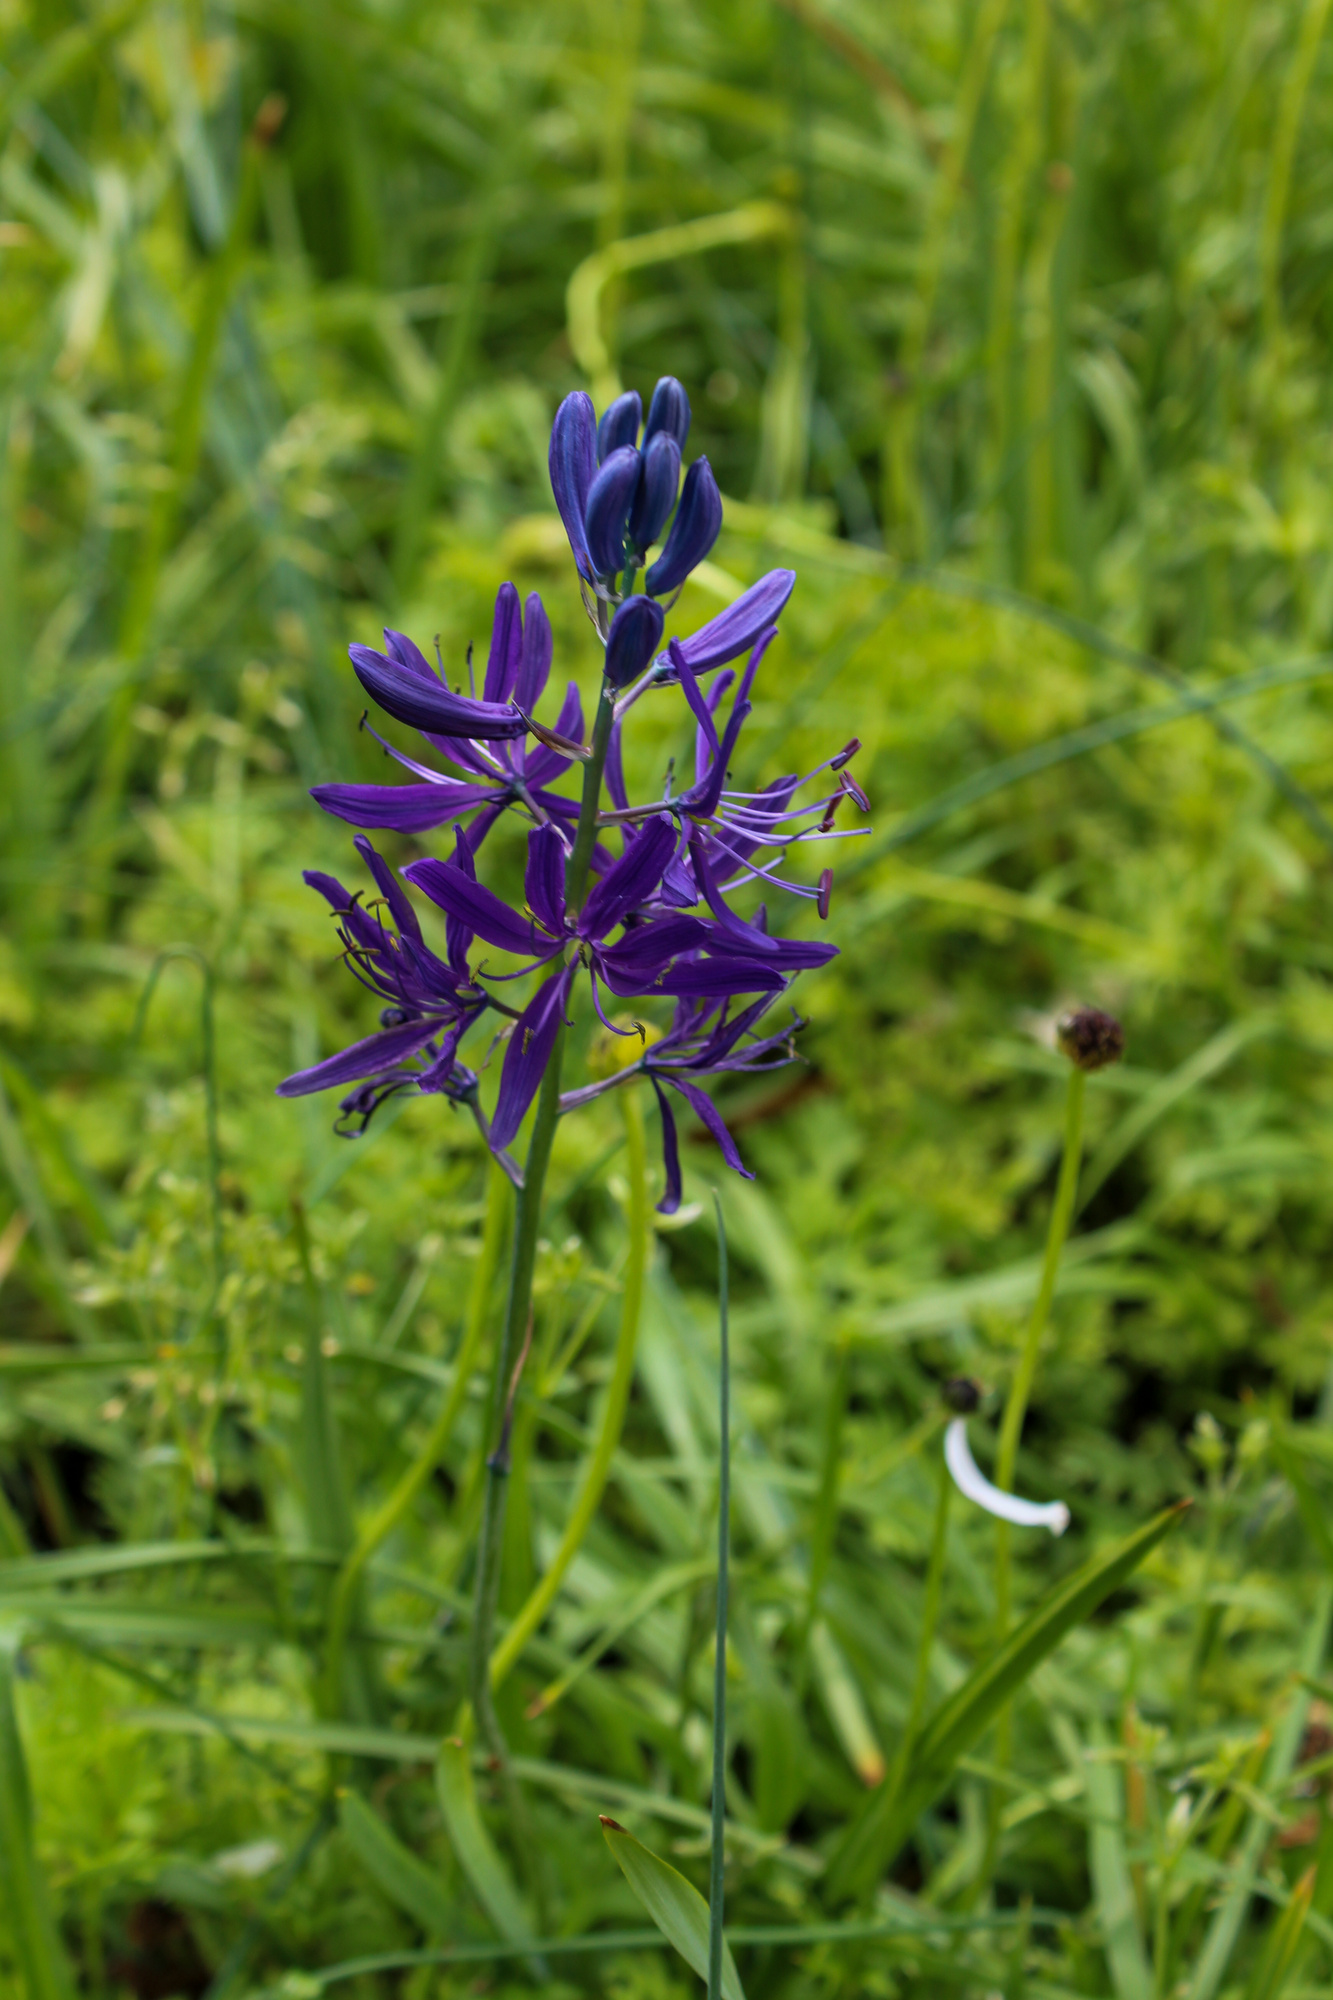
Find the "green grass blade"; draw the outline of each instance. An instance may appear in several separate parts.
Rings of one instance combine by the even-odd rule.
[[[1153,1983],[1143,1941],[1126,1848],[1123,1786],[1120,1767],[1102,1756],[1087,1755],[1083,1779],[1091,1818],[1089,1859],[1096,1910],[1116,2000],[1153,2000]],[[1094,1752],[1105,1749],[1105,1731],[1099,1727],[1090,1733]]]
[[[1312,1905],[1318,1872],[1317,1866],[1312,1864],[1295,1885],[1285,1908],[1273,1924],[1244,1995],[1244,2000],[1278,2000],[1288,1981]]]
[[[602,1831],[620,1869],[660,1931],[701,1978],[707,1979],[709,1967],[709,1904],[687,1879],[614,1820],[601,1815]],[[723,1942],[722,1991],[725,2000],[744,2000],[744,1992],[729,1947]]]
[[[31,1790],[14,1704],[14,1687],[17,1628],[0,1628],[0,1908],[8,1906],[11,1940],[29,2000],[73,2000],[74,1987],[49,1904],[46,1886],[35,1850]]]
[[[358,1860],[386,1897],[409,1914],[429,1937],[446,1937],[456,1925],[457,1914],[435,1873],[404,1845],[357,1793],[343,1792],[338,1803],[339,1826]]]
[[[1092,1559],[1051,1592],[923,1726],[897,1800],[880,1791],[853,1823],[830,1865],[829,1886],[834,1895],[856,1894],[868,1886],[890,1863],[918,1818],[944,1790],[959,1759],[975,1744],[990,1723],[1068,1632],[1094,1612],[1163,1539],[1190,1504],[1187,1500],[1164,1511],[1104,1554]]]
[[[448,1738],[441,1747],[436,1765],[436,1788],[448,1835],[459,1863],[478,1900],[500,1936],[511,1944],[528,1943],[532,1929],[514,1883],[482,1820],[476,1796],[470,1753],[460,1738]]]

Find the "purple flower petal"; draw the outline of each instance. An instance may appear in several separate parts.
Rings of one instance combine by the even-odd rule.
[[[604,671],[607,684],[614,689],[625,688],[645,669],[660,641],[665,618],[662,607],[645,595],[634,595],[624,601],[615,614],[608,634]]]
[[[675,377],[668,376],[659,379],[654,389],[644,430],[643,447],[645,451],[654,436],[661,431],[670,432],[683,453],[690,426],[691,412],[688,396],[680,382]]]
[[[612,726],[604,770],[608,791],[617,810],[628,810],[629,802],[624,777],[621,733],[623,727],[618,719]]]
[[[528,906],[544,929],[554,938],[564,937],[565,901],[564,887],[566,847],[555,825],[548,824],[534,829],[529,835],[525,887]]]
[[[624,446],[610,453],[599,469],[589,490],[585,513],[586,546],[594,569],[601,576],[617,576],[623,567],[626,523],[641,477],[643,460],[634,446]]]
[[[680,961],[644,988],[644,994],[659,993],[673,997],[721,998],[767,991],[781,991],[787,982],[778,969],[755,958],[726,955],[713,955],[705,958]]]
[[[528,716],[533,714],[544,690],[549,676],[553,654],[553,641],[550,623],[540,596],[534,592],[528,596],[524,611],[521,660],[512,694],[516,705]],[[566,733],[557,724],[557,733]]]
[[[374,830],[392,830],[404,833],[425,831],[448,822],[494,797],[494,786],[467,784],[451,781],[396,786],[329,784],[312,787],[311,796],[329,813],[354,826]]]
[[[737,657],[751,647],[765,628],[775,622],[790,596],[796,580],[796,572],[785,569],[777,569],[768,573],[728,607],[679,644],[695,674],[705,673]]]
[[[653,1088],[657,1097],[661,1115],[665,1192],[662,1199],[657,1205],[657,1212],[666,1215],[675,1214],[681,1205],[682,1184],[677,1133],[674,1115],[662,1086],[652,1077]]]
[[[354,846],[369,869],[382,896],[388,904],[395,924],[400,934],[423,943],[419,922],[414,909],[391,870],[364,835],[358,835],[354,841]]]
[[[720,1115],[705,1093],[696,1086],[672,1076],[668,1081],[689,1103],[716,1141],[728,1165],[743,1178],[754,1179],[753,1173],[746,1169],[734,1141]]]
[[[286,1079],[277,1087],[276,1094],[288,1098],[301,1096],[377,1074],[418,1051],[441,1032],[445,1024],[437,1019],[411,1022],[382,1031],[356,1043],[338,1054]]]
[[[548,463],[553,494],[580,572],[591,582],[593,571],[587,547],[584,518],[589,491],[597,469],[595,412],[590,396],[578,390],[565,398],[558,409],[552,428]]]
[[[384,627],[385,651],[389,658],[399,665],[437,685],[439,677],[437,672],[409,636]]]
[[[335,912],[341,913],[352,906],[353,897],[338,880],[322,871],[307,870],[302,872],[305,884],[324,896]]]
[[[709,927],[696,917],[673,916],[633,926],[614,945],[599,951],[599,960],[620,974],[641,976],[651,968],[661,967],[682,953],[701,949],[709,939]]]
[[[658,814],[648,821],[626,853],[602,877],[588,897],[577,923],[579,936],[597,941],[621,923],[630,911],[646,901],[657,887],[677,844],[676,826],[668,815]]]
[[[686,476],[678,507],[663,553],[648,571],[645,580],[646,589],[654,596],[666,595],[683,583],[690,573],[709,553],[722,527],[722,502],[707,459],[701,457],[692,463]]]
[[[432,674],[428,682],[414,669],[408,668],[367,647],[353,644],[348,650],[359,681],[374,701],[398,719],[420,729],[440,735],[493,740],[514,739],[526,733],[526,725],[516,709],[454,695]]]
[[[512,582],[504,582],[497,594],[483,695],[486,703],[499,704],[510,700],[519,672],[523,647],[522,618],[519,595]]]
[[[496,1110],[491,1122],[492,1148],[507,1146],[515,1136],[540,1084],[560,1028],[576,968],[570,967],[560,974],[547,978],[515,1024],[506,1049]]]
[[[481,939],[499,949],[525,957],[541,947],[532,922],[519,916],[487,887],[469,878],[462,868],[431,857],[410,863],[402,873],[451,916],[468,925]]]
[[[465,979],[470,976],[467,960],[474,935],[473,926],[458,916],[446,914],[446,953],[450,966],[457,975]],[[475,831],[475,826],[465,832],[462,828],[455,828],[455,852],[451,863],[468,881],[476,883],[476,872],[472,836]]]
[[[597,426],[597,455],[599,462],[604,462],[611,453],[620,448],[636,444],[642,414],[641,399],[637,391],[630,390],[617,397],[604,412]]]
[[[641,553],[656,541],[676,502],[680,481],[680,449],[674,437],[668,431],[659,431],[644,452],[642,476],[629,515],[628,531],[631,545]]]

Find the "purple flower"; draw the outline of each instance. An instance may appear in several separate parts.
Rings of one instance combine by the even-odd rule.
[[[511,739],[526,734],[527,723],[512,703],[487,699],[481,701],[454,693],[408,637],[385,628],[385,653],[355,643],[348,650],[359,681],[373,700],[395,718],[435,735],[489,740]]]
[[[610,452],[601,465],[591,485],[585,509],[585,542],[594,570],[613,584],[624,567],[627,524],[641,478],[643,461],[639,452],[630,443]]]
[[[789,598],[796,580],[795,571],[775,568],[755,583],[728,607],[688,637],[678,642],[682,653],[696,675],[705,674],[739,656],[753,646],[767,627],[774,625]],[[658,662],[657,681],[670,683],[676,675],[665,657]]]
[[[584,517],[590,488],[597,469],[596,419],[591,398],[580,390],[566,397],[559,407],[552,428],[548,462],[552,489],[580,574],[590,583],[593,579],[593,568],[586,543]]]
[[[645,452],[655,436],[664,430],[674,438],[679,450],[683,453],[691,422],[691,409],[686,391],[676,378],[668,376],[659,379],[652,395],[643,441]]]
[[[664,624],[664,614],[661,606],[646,596],[636,595],[625,600],[616,611],[608,634],[604,672],[609,687],[617,690],[628,686],[648,665],[660,642]]]
[[[787,1028],[761,1036],[754,1031],[775,997],[769,993],[729,1018],[729,1003],[710,998],[679,1000],[671,1027],[663,1036],[647,1046],[639,1062],[607,1079],[562,1095],[561,1112],[573,1110],[642,1073],[653,1085],[661,1113],[666,1190],[657,1210],[669,1216],[679,1208],[681,1196],[679,1149],[674,1115],[664,1085],[682,1095],[716,1140],[729,1166],[744,1177],[752,1179],[720,1114],[693,1078],[784,1067],[797,1059],[793,1037],[805,1023],[795,1016]]]
[[[417,834],[476,812],[467,836],[474,853],[502,811],[513,804],[535,816],[573,822],[578,802],[548,788],[565,772],[584,731],[579,691],[571,682],[554,731],[542,728],[531,719],[546,686],[552,662],[552,631],[539,595],[531,594],[524,611],[513,583],[505,583],[498,594],[481,704],[477,707],[513,702],[524,732],[535,732],[539,742],[530,748],[523,733],[505,741],[468,739],[425,732],[430,744],[468,775],[464,778],[451,777],[395,749],[372,731],[390,756],[425,782],[399,786],[331,783],[314,787],[311,794],[326,811],[356,826]],[[411,643],[391,634],[404,647]]]
[[[642,416],[642,405],[638,392],[632,390],[623,393],[610,404],[597,425],[596,446],[598,460],[601,464],[618,448],[635,445]]]

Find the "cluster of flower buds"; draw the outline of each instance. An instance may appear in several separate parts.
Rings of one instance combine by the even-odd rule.
[[[639,395],[619,396],[598,422],[586,394],[567,396],[553,423],[551,485],[572,546],[586,605],[606,649],[597,729],[587,734],[578,689],[570,683],[553,726],[536,719],[552,667],[552,631],[540,598],[500,588],[482,689],[457,687],[404,634],[386,630],[384,651],[356,644],[349,651],[359,683],[381,711],[415,729],[445,770],[371,732],[413,781],[396,785],[323,784],[312,794],[325,810],[358,828],[416,836],[453,825],[453,853],[414,859],[400,873],[445,915],[445,957],[431,951],[407,893],[364,835],[355,842],[379,891],[372,909],[325,874],[305,876],[335,910],[347,963],[384,1004],[379,1031],[279,1086],[285,1096],[355,1083],[341,1104],[343,1129],[361,1128],[385,1096],[410,1087],[467,1104],[502,1161],[536,1094],[581,981],[605,1028],[641,1037],[638,1059],[561,1099],[564,1112],[640,1075],[654,1088],[662,1113],[666,1213],[681,1201],[679,1154],[668,1089],[695,1110],[737,1172],[746,1173],[737,1148],[697,1079],[790,1062],[794,1026],[766,1031],[762,1018],[796,975],[835,956],[833,945],[774,936],[763,905],[743,917],[726,898],[751,881],[792,892],[828,914],[831,870],[813,884],[778,873],[790,847],[845,837],[834,821],[843,802],[869,809],[847,768],[859,745],[854,741],[803,776],[785,775],[757,792],[731,789],[729,768],[750,710],[751,688],[796,578],[788,569],[770,571],[715,618],[662,646],[668,599],[712,548],[721,525],[721,500],[705,458],[680,475],[691,410],[679,382],[659,381],[642,431]],[[620,735],[626,714],[651,686],[679,686],[695,721],[694,781],[673,792],[670,771],[660,796],[631,804],[623,778]],[[524,903],[514,907],[477,878],[476,858],[488,831],[507,813],[528,826]],[[487,1015],[508,1023],[499,1090],[489,1121],[481,1109],[479,1078],[457,1058],[462,1037]],[[672,1022],[650,1041],[642,1028],[620,1029],[607,1015],[607,1001],[671,1002]],[[501,998],[508,982],[539,970],[546,975],[521,1011]],[[592,759],[594,782],[576,794],[559,786]],[[665,543],[635,594],[631,584],[665,530]],[[804,786],[826,772],[831,782],[802,804]],[[477,947],[506,954],[507,969],[492,969]],[[719,728],[720,704],[734,687],[728,718]]]

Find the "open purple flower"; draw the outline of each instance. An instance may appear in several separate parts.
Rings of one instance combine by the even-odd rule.
[[[674,1115],[663,1085],[669,1086],[683,1097],[715,1139],[728,1165],[743,1177],[752,1179],[720,1114],[694,1079],[784,1067],[797,1060],[793,1037],[804,1023],[794,1016],[786,1028],[763,1035],[756,1034],[758,1023],[774,1002],[774,994],[765,994],[731,1017],[728,1002],[715,999],[680,999],[668,1032],[646,1044],[642,1058],[611,1076],[561,1096],[561,1112],[576,1109],[639,1075],[646,1075],[653,1085],[661,1113],[666,1190],[657,1211],[670,1216],[679,1208],[682,1188],[677,1134]]]
[[[453,778],[398,750],[372,730],[389,755],[424,782],[398,786],[332,783],[313,787],[312,796],[328,812],[359,827],[417,834],[475,813],[467,834],[474,854],[502,811],[513,805],[539,821],[550,818],[570,823],[577,817],[578,801],[550,789],[580,751],[584,728],[579,691],[571,682],[554,729],[547,729],[532,720],[549,678],[553,650],[550,624],[540,598],[533,592],[522,609],[514,584],[505,583],[498,594],[482,700],[469,705],[489,712],[511,707],[521,720],[521,730],[507,738],[470,738],[423,729],[429,743],[468,776]],[[394,633],[395,644],[421,657],[411,642]]]

